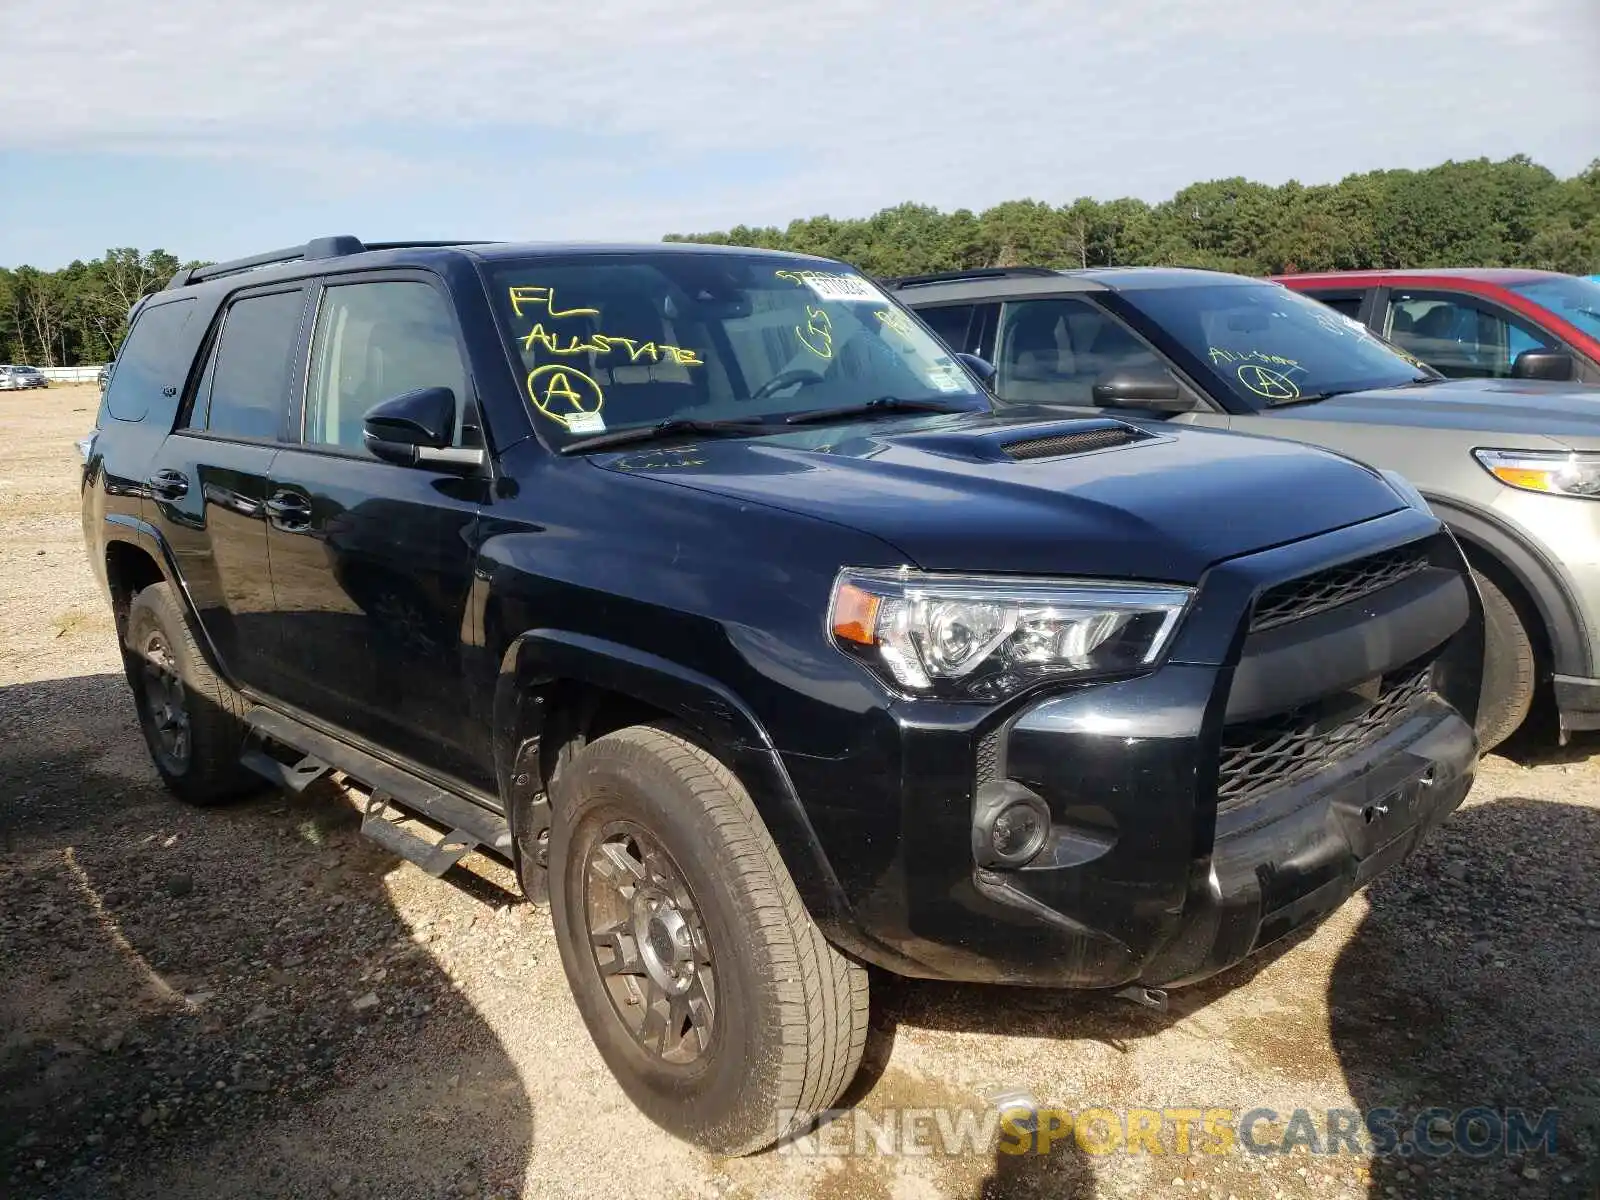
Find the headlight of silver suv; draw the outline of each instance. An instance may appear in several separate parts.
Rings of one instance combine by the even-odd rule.
[[[1530,491],[1573,497],[1600,498],[1600,453],[1584,452],[1479,449],[1474,451],[1475,458],[1495,477],[1509,486]]]
[[[1191,588],[1155,584],[941,575],[904,570],[845,569],[835,583],[828,624],[837,645],[906,693],[953,699],[998,700],[1040,680],[1086,678],[1133,671],[1153,665],[1161,658],[1193,593]]]

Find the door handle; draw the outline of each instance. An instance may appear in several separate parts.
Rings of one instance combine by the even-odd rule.
[[[154,473],[147,482],[151,495],[160,500],[167,501],[176,501],[186,496],[189,489],[189,480],[180,471],[164,469]]]
[[[304,529],[310,525],[312,517],[312,506],[308,497],[294,491],[280,490],[272,495],[265,504],[269,518],[274,525],[286,530]]]

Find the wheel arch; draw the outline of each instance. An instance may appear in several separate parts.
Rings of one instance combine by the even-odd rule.
[[[1580,609],[1556,568],[1543,550],[1491,513],[1426,495],[1429,504],[1455,535],[1471,565],[1491,577],[1524,616],[1539,665],[1544,673],[1591,675],[1590,637]]]
[[[851,942],[849,904],[773,742],[753,712],[727,686],[687,667],[633,647],[569,631],[538,628],[513,639],[502,658],[494,696],[494,749],[496,773],[514,840],[520,851],[519,822],[525,831],[530,821],[549,821],[541,807],[563,745],[595,738],[622,726],[666,720],[676,724],[684,734],[720,759],[743,784],[778,848],[806,906],[833,940]]]

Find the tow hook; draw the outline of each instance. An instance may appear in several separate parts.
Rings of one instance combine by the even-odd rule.
[[[1168,1007],[1168,997],[1165,989],[1136,985],[1132,985],[1114,993],[1115,998],[1127,1000],[1139,1006],[1161,1012],[1166,1012]]]

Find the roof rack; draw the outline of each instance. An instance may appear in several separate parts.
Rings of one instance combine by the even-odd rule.
[[[909,286],[933,284],[971,279],[985,279],[1018,276],[1052,276],[1060,273],[1052,269],[1033,266],[1015,266],[1011,267],[976,268],[883,279],[884,284],[892,289]]]
[[[364,243],[352,235],[337,235],[310,240],[302,246],[286,248],[204,266],[181,268],[166,285],[167,290],[277,264],[298,261],[310,261],[347,256],[372,251],[414,248],[437,248],[489,244],[483,240],[404,241]]]

